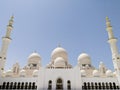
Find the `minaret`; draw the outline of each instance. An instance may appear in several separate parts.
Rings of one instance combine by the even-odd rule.
[[[12,15],[11,19],[10,19],[8,24],[7,27],[6,35],[2,38],[2,45],[0,53],[0,74],[3,70],[4,71],[5,64],[6,60],[7,50],[9,45],[11,41],[11,39],[10,35],[13,28],[13,18],[14,18]]]
[[[106,29],[108,33],[108,38],[109,36],[108,42],[110,45],[111,50],[112,54],[112,57],[114,68],[118,76],[120,77],[120,56],[117,46],[116,42],[117,44],[117,39],[114,37],[112,29],[111,23],[108,17],[106,17]]]

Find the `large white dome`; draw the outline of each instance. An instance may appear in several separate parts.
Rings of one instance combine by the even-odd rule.
[[[57,57],[62,57],[63,59],[67,61],[68,60],[68,56],[66,50],[65,49],[61,47],[59,47],[55,48],[52,52],[51,57],[53,62]]]
[[[113,71],[113,76],[117,76],[116,70],[114,73]]]
[[[85,53],[83,53],[79,55],[78,58],[78,63],[81,64],[91,64],[91,59],[89,55]]]
[[[54,62],[54,66],[60,68],[61,67],[65,67],[66,65],[65,64],[65,60],[61,57],[57,57],[59,58],[56,58]]]
[[[29,55],[28,59],[35,58],[41,58],[39,54],[35,52],[33,52],[33,53]]]
[[[28,63],[39,63],[41,59],[40,55],[38,53],[34,52],[33,53],[29,55],[28,59]]]

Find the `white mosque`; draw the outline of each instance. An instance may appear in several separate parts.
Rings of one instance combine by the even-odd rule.
[[[69,63],[67,51],[63,48],[62,47],[58,47],[53,50],[51,54],[51,59],[49,63],[44,67],[42,67],[41,62],[42,62],[41,57],[38,53],[35,52],[29,55],[27,60],[28,62],[26,66],[22,67],[20,67],[19,63],[15,63],[12,68],[11,70],[6,71],[4,70],[6,61],[7,50],[9,45],[11,41],[11,39],[10,35],[13,28],[13,15],[9,21],[9,25],[8,23],[7,28],[6,34],[2,39],[2,45],[0,53],[0,90],[120,90],[120,56],[116,43],[117,43],[117,39],[114,36],[112,31],[112,27],[110,21],[108,17],[106,17],[106,29],[108,33],[108,38],[109,36],[108,42],[110,45],[111,50],[112,54],[112,60],[114,67],[114,71],[107,69],[103,62],[100,62],[99,67],[98,69],[93,66],[91,62],[91,58],[88,54],[84,53],[83,53],[79,55],[77,60],[74,61],[78,62],[76,66],[73,66]]]

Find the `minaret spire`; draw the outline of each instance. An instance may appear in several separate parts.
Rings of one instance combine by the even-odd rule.
[[[11,31],[13,28],[13,24],[14,20],[13,22],[14,16],[11,16],[11,17],[7,26],[7,30],[6,35],[5,37],[10,38]]]
[[[0,53],[0,74],[2,70],[3,72],[5,65],[6,60],[7,50],[9,45],[11,41],[11,39],[10,35],[13,28],[13,18],[14,18],[12,15],[7,26],[7,29],[6,34],[2,39],[2,45]]]
[[[117,40],[114,36],[112,29],[111,23],[108,17],[106,17],[106,29],[108,33],[108,38],[109,36],[108,40],[108,44],[109,43],[111,47],[112,57],[113,57],[119,54],[118,49],[116,44],[117,42]]]
[[[108,17],[106,17],[106,29],[109,33],[108,32],[109,38],[110,39],[114,38],[114,35],[113,35],[111,23]]]
[[[117,40],[114,36],[112,29],[111,23],[108,17],[106,17],[106,29],[108,33],[108,38],[109,36],[108,42],[110,45],[111,50],[112,54],[112,59],[115,71],[116,71],[118,78],[119,78],[120,78],[120,56],[117,45],[116,42],[117,44]],[[119,79],[119,83],[120,83],[120,79]]]

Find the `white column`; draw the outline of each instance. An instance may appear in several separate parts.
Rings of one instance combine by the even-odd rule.
[[[114,68],[117,74],[117,77],[120,85],[120,56],[117,45],[116,42],[117,44],[117,39],[115,38],[113,33],[112,28],[110,21],[108,17],[106,17],[106,29],[108,33],[108,38],[109,36],[108,42],[110,45],[112,56],[112,57]]]
[[[0,53],[0,72],[4,71],[5,64],[6,60],[6,58],[8,47],[11,41],[10,35],[13,28],[12,23],[13,25],[13,15],[9,21],[9,25],[8,23],[7,28],[6,34],[2,39],[2,45]]]

